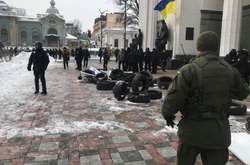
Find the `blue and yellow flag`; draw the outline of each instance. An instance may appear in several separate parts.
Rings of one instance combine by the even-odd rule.
[[[174,0],[161,0],[154,9],[155,10],[160,11],[163,17],[166,18],[169,14],[177,12],[176,11],[176,1]]]

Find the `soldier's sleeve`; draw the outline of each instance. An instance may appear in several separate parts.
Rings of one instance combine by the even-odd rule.
[[[31,53],[30,57],[29,58],[28,67],[27,65],[28,70],[30,70],[33,63],[33,59],[34,53]]]
[[[250,91],[248,85],[242,78],[239,72],[234,68],[233,67],[234,77],[234,82],[232,91],[232,95],[233,99],[242,100],[246,98],[249,94]]]
[[[170,86],[168,90],[167,96],[165,98],[162,107],[162,115],[164,116],[173,115],[177,113],[178,111],[182,110],[185,104],[186,99],[187,99],[191,84],[192,78],[192,73],[191,66],[192,65],[188,64],[178,71],[176,76]]]

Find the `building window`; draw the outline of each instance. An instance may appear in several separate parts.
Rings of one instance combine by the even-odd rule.
[[[9,34],[8,35],[8,30],[6,29],[2,29],[1,31],[1,35],[0,36],[1,36],[0,40],[3,42],[8,42]]]
[[[35,43],[40,41],[40,36],[38,32],[37,31],[33,31],[35,32],[32,32],[32,43]]]
[[[48,30],[48,34],[53,34],[57,35],[58,34],[56,29],[52,28],[51,28]]]
[[[118,49],[119,45],[119,41],[120,40],[116,39],[114,41],[114,47],[117,47]]]
[[[194,40],[194,28],[192,27],[187,27],[186,30],[186,40]]]
[[[27,32],[26,31],[22,31],[21,34],[21,42],[22,46],[23,44],[27,44]]]

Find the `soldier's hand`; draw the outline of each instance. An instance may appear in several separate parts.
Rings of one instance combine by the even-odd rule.
[[[26,70],[31,71],[31,68],[29,67],[26,68],[28,69]]]
[[[167,123],[167,126],[169,126],[173,128],[174,128],[175,124],[175,122],[174,124],[175,116],[173,115],[169,115],[171,116],[166,116],[165,119]]]

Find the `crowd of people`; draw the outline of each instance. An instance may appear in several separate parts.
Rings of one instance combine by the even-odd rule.
[[[234,67],[239,71],[242,77],[248,84],[249,86],[250,80],[249,82],[250,70],[250,58],[248,50],[244,49],[239,50],[237,51],[236,49],[232,49],[228,55],[226,55],[225,60],[226,61]]]
[[[116,61],[118,65],[118,69],[125,71],[141,72],[142,71],[149,71],[154,74],[156,74],[158,66],[161,66],[162,70],[165,71],[167,63],[171,58],[172,57],[172,53],[168,51],[164,50],[163,52],[160,52],[155,49],[151,51],[148,47],[144,52],[142,48],[138,48],[138,47],[131,44],[129,48],[125,49],[117,49],[113,51],[113,53],[115,57],[115,61]],[[108,62],[112,53],[107,48],[103,49],[100,48],[98,55],[100,59],[101,64],[103,59],[103,67],[105,71],[107,68]]]
[[[13,57],[17,55],[18,55],[19,51],[17,47],[8,47],[0,46],[0,62],[6,61],[10,61],[12,58]]]

